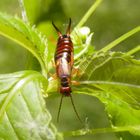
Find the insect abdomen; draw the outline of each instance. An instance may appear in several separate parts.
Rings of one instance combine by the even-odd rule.
[[[59,37],[58,41],[57,46],[55,57],[56,68],[57,72],[57,76],[59,77],[61,85],[60,89],[60,93],[65,94],[67,97],[71,92],[70,84],[71,78],[71,73],[73,62],[72,57],[73,59],[73,45],[71,41],[70,37],[64,36],[60,37]]]

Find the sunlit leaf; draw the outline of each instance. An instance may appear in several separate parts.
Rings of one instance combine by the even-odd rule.
[[[111,52],[113,53],[108,53],[96,55],[91,56],[86,58],[86,57],[81,59],[81,62],[79,66],[81,72],[81,76],[79,77],[79,81],[81,85],[72,87],[74,91],[78,93],[89,94],[87,95],[95,96],[100,99],[100,101],[104,103],[109,117],[112,123],[112,127],[124,126],[129,128],[131,128],[127,130],[131,133],[126,135],[128,135],[132,134],[131,137],[132,139],[134,135],[140,135],[140,93],[140,61],[134,59],[121,53],[115,53]],[[125,136],[126,133],[122,133],[121,137],[122,136]]]
[[[34,58],[35,56],[41,65],[43,71],[47,70],[47,41],[45,37],[41,35],[41,34],[35,27],[31,27],[29,24],[25,24],[23,21],[16,17],[13,17],[0,13],[0,35],[2,35],[14,41],[19,44],[23,47],[30,51],[33,54]]]
[[[18,73],[0,75],[0,139],[15,140],[47,140],[51,140],[56,139],[57,131],[55,127],[53,125],[51,121],[51,116],[47,109],[46,108],[45,103],[43,97],[43,90],[45,90],[44,83],[47,87],[47,83],[43,76],[39,73],[34,71],[25,71],[21,72],[16,72]]]

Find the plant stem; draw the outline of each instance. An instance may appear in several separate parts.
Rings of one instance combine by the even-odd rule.
[[[140,45],[138,45],[138,46],[127,52],[125,55],[133,55],[133,54],[138,52],[139,50],[140,52]]]
[[[74,131],[65,132],[63,133],[64,137],[76,136],[80,136],[88,134],[94,134],[94,135],[98,133],[105,133],[114,132],[118,132],[131,131],[131,130],[139,127],[140,126],[133,126],[135,127],[129,126],[121,126],[121,127],[107,128],[92,129],[82,129]]]
[[[77,25],[76,28],[78,28],[84,25],[85,23],[88,19],[94,12],[98,6],[99,6],[102,1],[103,0],[96,0],[95,4],[94,2],[93,4],[83,17]]]
[[[139,26],[135,28],[126,33],[112,42],[110,43],[100,50],[97,52],[107,52],[108,51],[117,45],[131,36],[135,34],[140,31],[140,26]]]

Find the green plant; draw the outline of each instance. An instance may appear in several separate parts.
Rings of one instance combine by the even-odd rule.
[[[74,29],[71,34],[75,49],[75,67],[79,68],[81,75],[76,75],[72,78],[81,84],[77,86],[72,85],[74,93],[82,94],[86,94],[97,97],[105,106],[111,124],[110,128],[93,129],[85,128],[79,130],[67,132],[58,132],[57,127],[52,123],[51,116],[45,105],[43,95],[50,97],[52,94],[57,97],[57,85],[57,80],[49,80],[48,74],[53,68],[51,64],[52,57],[54,53],[54,48],[49,48],[47,42],[47,38],[40,33],[33,25],[37,20],[42,9],[38,0],[35,2],[32,0],[22,0],[21,4],[24,10],[24,20],[1,13],[0,14],[0,34],[16,42],[31,52],[33,56],[37,59],[41,67],[41,72],[29,70],[8,74],[1,74],[0,77],[0,139],[13,140],[21,139],[19,140],[32,139],[36,140],[47,139],[63,139],[63,137],[75,136],[89,134],[116,132],[125,140],[134,139],[138,140],[140,137],[140,119],[139,121],[140,113],[139,95],[140,89],[140,61],[131,56],[132,55],[140,50],[139,46],[125,53],[111,51],[111,49],[124,40],[140,31],[140,26],[137,27],[128,32],[98,51],[91,45],[91,39],[93,35],[88,27],[82,27],[86,21],[95,10],[101,2],[101,0],[96,1]],[[33,4],[32,9],[29,7],[29,3]],[[35,10],[39,11],[37,16]]]

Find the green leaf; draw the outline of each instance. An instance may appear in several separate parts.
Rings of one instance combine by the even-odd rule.
[[[43,98],[42,91],[44,88],[45,90],[44,84],[47,85],[47,83],[45,79],[40,73],[33,71],[22,71],[24,72],[19,72],[11,74],[6,74],[0,75],[0,139],[11,140],[51,140],[56,139],[57,131],[51,121],[51,116],[47,109]]]
[[[136,60],[129,56],[127,56],[121,53],[117,53],[113,52],[111,53],[104,53],[106,54],[101,53],[98,55],[94,55],[89,57],[81,58],[81,62],[79,66],[80,72],[81,70],[81,75],[79,78],[77,77],[81,85],[77,86],[73,86],[73,88],[74,92],[86,94],[93,96],[95,96],[100,99],[100,101],[104,103],[110,120],[111,120],[113,129],[118,127],[118,131],[119,131],[119,127],[125,127],[126,129],[122,131],[129,131],[129,133],[121,133],[121,136],[125,136],[128,135],[132,137],[130,138],[138,137],[139,140],[140,138],[140,93],[140,61]],[[126,140],[128,140],[126,136]]]
[[[43,37],[40,32],[36,29],[34,28],[36,27],[32,27],[28,24],[25,24],[23,21],[16,17],[12,17],[4,14],[2,13],[0,13],[0,35],[2,35],[14,41],[19,44],[23,47],[25,48],[32,53],[34,57],[36,57],[40,64],[41,65],[44,76],[46,76],[47,66],[47,52],[48,54],[47,47],[47,41],[44,35]]]

